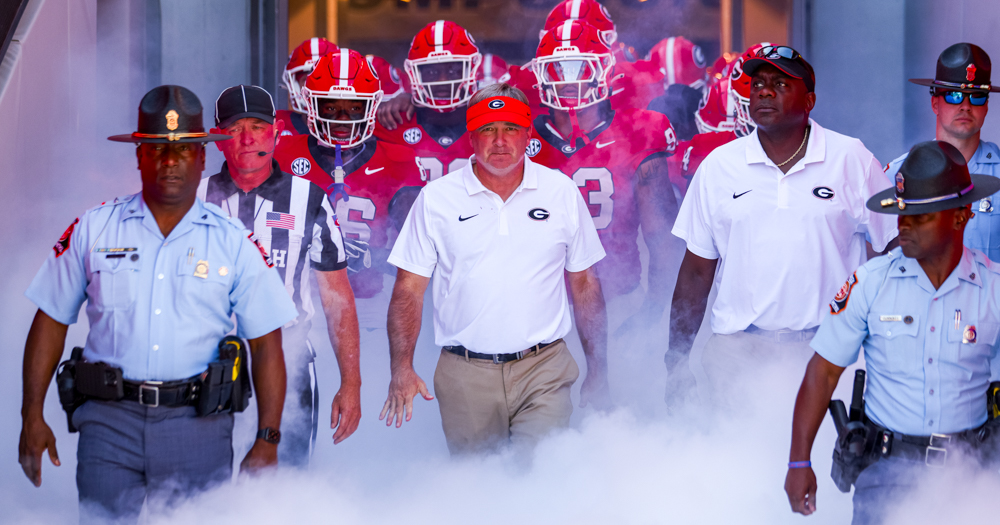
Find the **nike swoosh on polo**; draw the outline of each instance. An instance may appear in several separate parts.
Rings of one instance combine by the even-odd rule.
[[[467,217],[462,217],[460,214],[459,218],[459,221],[462,222],[478,216],[478,214]]]
[[[370,175],[374,173],[376,173],[385,169],[386,168],[382,167],[375,169],[370,169],[366,167],[365,169],[365,173],[366,175]]]
[[[738,194],[737,195],[734,191],[733,198],[734,199],[736,199],[748,193],[753,190],[748,190],[742,193]]]
[[[614,143],[616,141],[614,140],[611,141],[606,143],[597,142],[595,143],[595,147],[599,149],[602,148],[606,147]]]

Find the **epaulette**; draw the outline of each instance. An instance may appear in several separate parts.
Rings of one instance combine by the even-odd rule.
[[[238,219],[229,217],[224,211],[215,204],[202,201],[202,204],[205,210],[216,216],[222,224],[228,224],[232,226],[236,229],[241,232],[247,228]]]
[[[995,274],[1000,274],[1000,264],[997,263],[989,259],[982,251],[974,249],[970,249],[973,253],[973,257],[975,262],[985,269]]]
[[[884,172],[888,173],[890,169],[894,167],[898,170],[899,167],[902,163],[908,157],[909,151],[901,155],[895,159],[889,162],[884,169]]]

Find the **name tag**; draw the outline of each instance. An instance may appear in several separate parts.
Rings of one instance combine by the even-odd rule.
[[[879,318],[880,321],[885,322],[899,322],[903,321],[903,315],[881,315]]]

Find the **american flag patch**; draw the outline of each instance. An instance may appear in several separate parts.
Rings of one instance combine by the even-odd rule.
[[[266,227],[287,229],[291,230],[295,229],[295,215],[276,212],[267,212],[265,218],[266,220],[265,225]]]

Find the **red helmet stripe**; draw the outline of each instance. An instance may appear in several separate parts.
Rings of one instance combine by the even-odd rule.
[[[445,20],[439,20],[435,22],[434,31],[433,29],[434,38],[435,52],[439,52],[443,50],[444,38],[443,32]]]
[[[310,39],[310,52],[314,60],[320,58],[319,45],[319,38],[314,37]]]
[[[572,0],[571,6],[570,19],[576,19],[580,18],[580,12],[581,8],[582,0]]]

